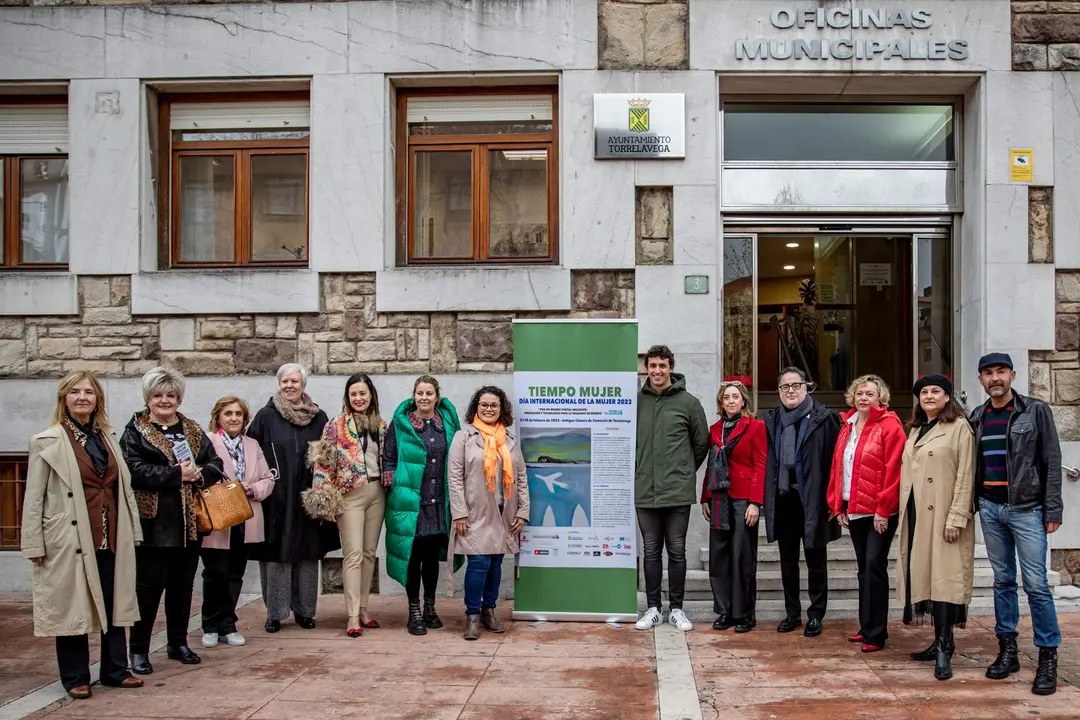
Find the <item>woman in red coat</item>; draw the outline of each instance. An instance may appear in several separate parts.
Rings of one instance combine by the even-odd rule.
[[[887,408],[891,393],[884,381],[876,375],[864,375],[853,381],[846,394],[846,400],[853,409],[842,416],[844,422],[835,447],[827,496],[830,511],[850,531],[858,566],[860,632],[849,636],[849,641],[862,643],[862,652],[874,652],[883,649],[888,636],[887,629],[889,602],[888,553],[898,525],[901,461],[906,438],[901,420]]]
[[[763,502],[767,454],[766,429],[763,422],[752,417],[747,389],[741,382],[724,382],[716,398],[720,420],[711,427],[711,446],[701,500],[703,515],[710,524],[709,575],[717,618],[712,625],[715,630],[725,630],[734,625],[738,633],[750,632],[755,626],[756,581],[759,510]]]

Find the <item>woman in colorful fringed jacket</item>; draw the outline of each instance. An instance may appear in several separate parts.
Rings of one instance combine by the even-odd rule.
[[[724,631],[734,625],[737,633],[750,632],[755,626],[757,553],[760,509],[764,500],[764,483],[768,451],[764,422],[753,417],[747,387],[739,381],[722,382],[717,398],[718,412],[722,418],[710,430],[711,444],[701,500],[703,515],[710,524],[709,575],[717,617],[713,624],[714,629]]]
[[[311,444],[308,457],[314,472],[312,488],[302,493],[305,509],[311,517],[337,522],[343,553],[343,579],[345,602],[348,616],[346,634],[350,637],[360,637],[365,629],[377,628],[380,624],[368,615],[367,607],[386,501],[386,493],[381,483],[380,461],[385,424],[380,415],[377,391],[370,377],[362,372],[347,378],[342,413],[328,422],[323,431],[321,440]]]

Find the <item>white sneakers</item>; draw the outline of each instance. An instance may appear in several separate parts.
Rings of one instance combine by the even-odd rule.
[[[672,609],[669,613],[668,622],[672,625],[685,632],[693,630],[693,625],[686,616],[682,609]]]
[[[234,632],[226,635],[225,640],[229,646],[242,646],[246,644],[246,640],[243,635],[238,632]],[[219,643],[219,633],[203,633],[202,642],[203,647],[208,648],[216,647]]]
[[[651,607],[642,616],[636,623],[635,627],[639,630],[649,630],[662,623],[663,619],[662,613],[659,609]],[[682,609],[672,609],[669,614],[668,623],[685,632],[693,630],[693,625],[686,616]]]
[[[662,622],[662,616],[661,611],[654,607],[650,607],[647,611],[636,623],[635,627],[639,630],[649,630]]]

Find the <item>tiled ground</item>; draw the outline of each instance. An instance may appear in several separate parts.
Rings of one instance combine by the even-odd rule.
[[[141,691],[97,688],[91,701],[62,701],[31,717],[63,718],[194,718],[271,720],[290,718],[346,718],[443,720],[653,720],[658,717],[655,656],[650,634],[602,625],[517,623],[503,636],[485,634],[474,644],[461,640],[460,600],[440,600],[446,628],[419,639],[406,634],[404,600],[373,597],[373,612],[384,626],[354,640],[344,637],[341,596],[321,599],[318,629],[305,632],[289,622],[277,636],[263,633],[260,600],[241,609],[241,625],[250,640],[246,647],[203,650],[194,634],[190,642],[205,658],[202,666],[183,666],[154,654],[155,672]],[[859,719],[1078,718],[1080,708],[1080,614],[1060,616],[1065,642],[1061,652],[1059,693],[1046,699],[1030,694],[1035,652],[1030,643],[1030,623],[1023,621],[1023,671],[1008,681],[987,681],[982,673],[997,651],[990,618],[973,618],[966,630],[958,631],[953,680],[934,681],[931,664],[913,663],[906,654],[929,644],[931,629],[894,626],[887,650],[866,656],[845,638],[854,628],[852,621],[827,621],[822,637],[808,640],[797,633],[778,635],[770,621],[749,634],[716,633],[703,624],[686,636],[704,720],[828,718]],[[53,640],[32,638],[29,603],[0,599],[0,705],[56,679]]]
[[[405,633],[406,607],[402,598],[372,598],[372,612],[383,626],[355,640],[345,637],[341,596],[322,598],[316,631],[305,631],[288,622],[276,636],[262,631],[263,609],[260,600],[241,609],[241,628],[250,640],[246,647],[203,650],[194,634],[190,644],[205,660],[200,666],[184,666],[153,654],[155,670],[142,690],[97,688],[89,701],[63,701],[32,717],[58,718],[250,718],[254,720],[345,718],[436,720],[651,720],[657,717],[655,661],[650,635],[626,626],[619,629],[604,625],[507,623],[510,631],[500,636],[484,633],[476,643],[462,640],[463,623],[461,600],[444,599],[441,608],[446,627],[419,638]],[[51,640],[24,640],[27,677],[20,682],[24,689],[56,679]],[[0,657],[8,657],[9,637],[0,635]],[[6,677],[0,703],[21,692],[8,690]],[[45,671],[28,675],[35,666]]]
[[[890,627],[891,638],[885,651],[865,655],[845,639],[858,628],[854,621],[826,621],[823,635],[815,639],[803,638],[800,632],[782,635],[775,632],[775,622],[764,623],[753,632],[743,635],[704,629],[687,635],[703,718],[783,720],[839,718],[885,720],[913,719],[1074,718],[1080,715],[1080,616],[1060,615],[1065,640],[1060,655],[1060,677],[1058,694],[1041,698],[1030,693],[1037,653],[1031,643],[1029,620],[1022,621],[1022,672],[1005,681],[986,680],[984,670],[998,653],[992,618],[972,618],[965,630],[956,631],[957,653],[953,660],[954,678],[943,683],[933,678],[933,664],[911,662],[908,653],[925,648],[932,639],[932,627],[909,628],[897,623]]]

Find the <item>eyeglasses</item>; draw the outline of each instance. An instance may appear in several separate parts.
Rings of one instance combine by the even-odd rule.
[[[720,383],[720,388],[724,389],[728,387],[746,387],[741,381],[736,380],[734,381],[724,381]]]
[[[806,387],[806,383],[799,382],[797,383],[787,384],[779,386],[779,390],[785,393],[792,392],[796,392]]]
[[[501,410],[501,403],[481,403],[478,405],[479,409],[490,410]]]

